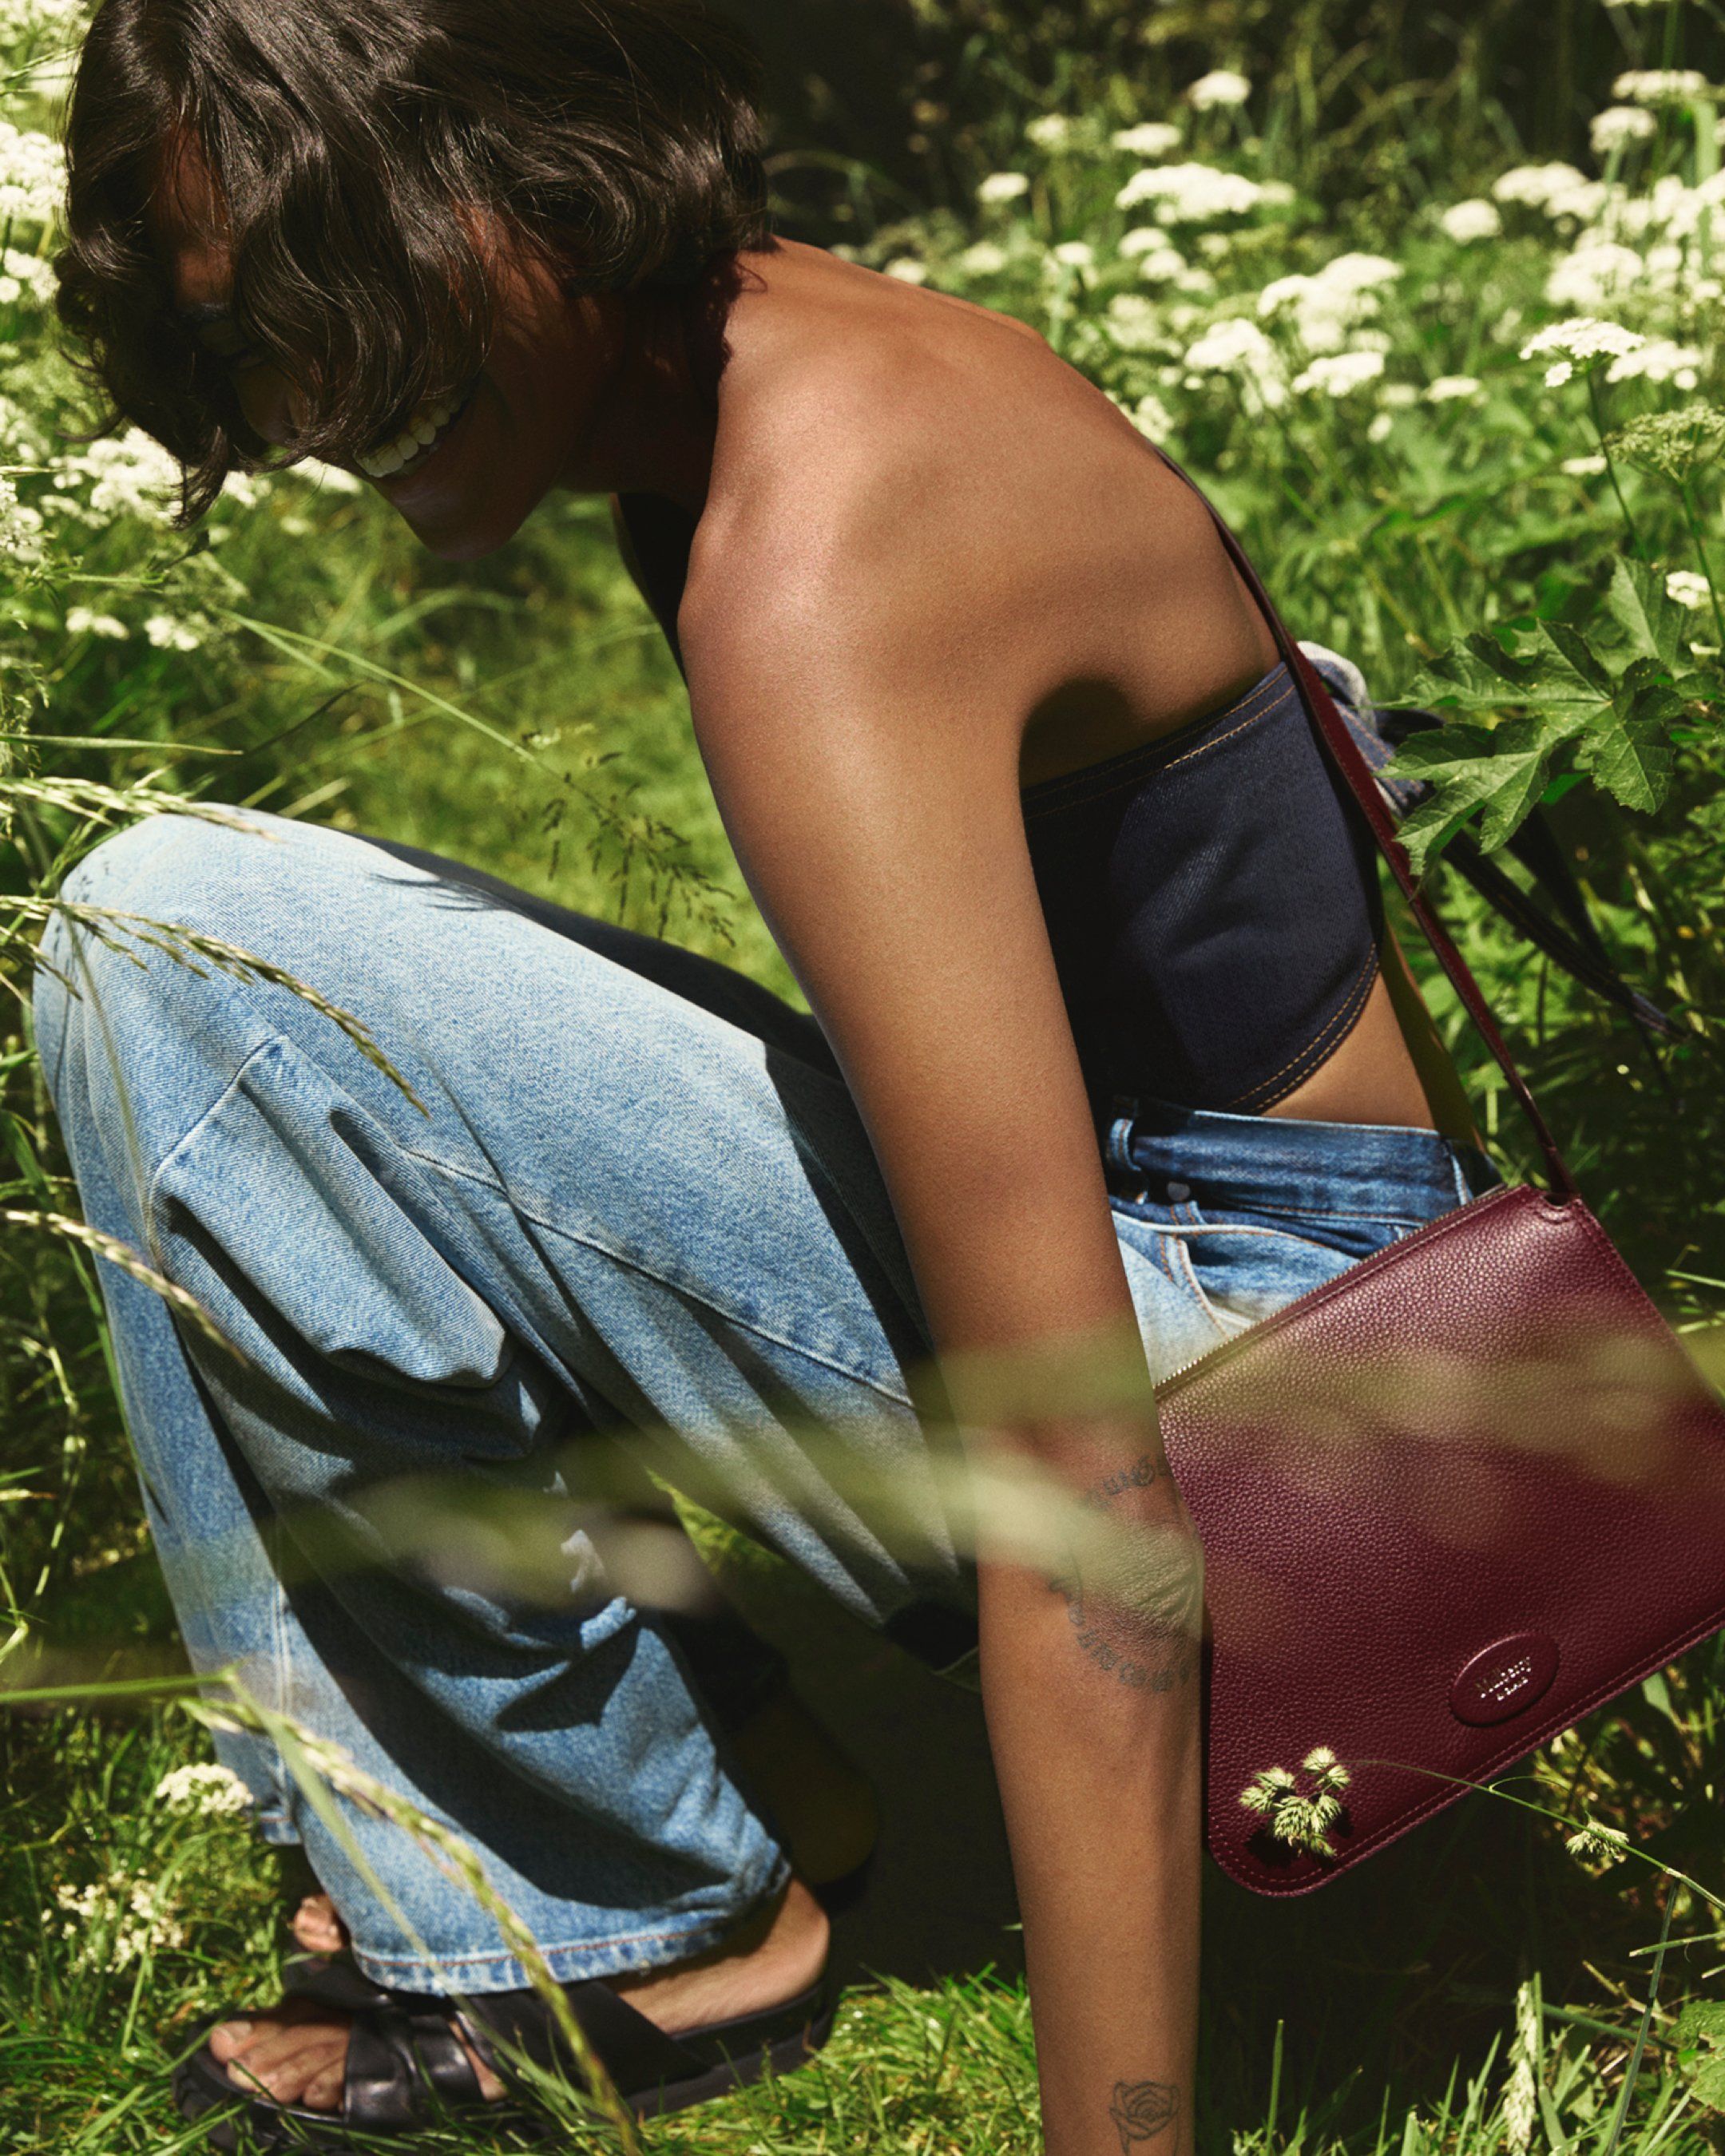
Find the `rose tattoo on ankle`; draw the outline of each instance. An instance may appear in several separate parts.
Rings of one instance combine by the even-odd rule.
[[[1120,2133],[1122,2156],[1131,2156],[1133,2143],[1147,2142],[1172,2128],[1168,2156],[1172,2156],[1178,2142],[1178,2088],[1173,2085],[1146,2081],[1131,2084],[1122,2082],[1116,2083],[1109,2113]]]

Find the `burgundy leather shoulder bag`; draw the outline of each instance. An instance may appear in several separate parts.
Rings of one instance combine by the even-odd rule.
[[[1166,1450],[1205,1550],[1208,1620],[1207,1843],[1231,1877],[1262,1893],[1302,1893],[1338,1875],[1725,1625],[1725,1412],[1586,1205],[1465,961],[1423,896],[1369,768],[1320,678],[1284,627],[1235,538],[1211,507],[1232,559],[1265,614],[1323,747],[1363,814],[1409,907],[1531,1123],[1550,1186],[1498,1188],[1410,1234],[1163,1382],[1158,1396]],[[1316,1794],[1327,1751],[1348,1772],[1339,1814],[1302,1848],[1275,1830],[1266,1798]]]

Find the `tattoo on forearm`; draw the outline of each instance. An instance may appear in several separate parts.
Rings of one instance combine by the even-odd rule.
[[[1176,2085],[1145,2081],[1136,2083],[1117,2082],[1109,2112],[1121,2136],[1122,2156],[1132,2156],[1132,2145],[1168,2135],[1167,2156],[1176,2156],[1178,2140],[1178,2092]]]
[[[1147,1488],[1157,1480],[1160,1471],[1147,1451],[1126,1468],[1102,1480],[1085,1492],[1082,1502],[1095,1508],[1106,1510],[1113,1497],[1129,1490]]]
[[[1088,1595],[1076,1558],[1050,1585],[1065,1601],[1081,1651],[1117,1681],[1132,1688],[1163,1692],[1188,1681],[1196,1668],[1202,1624],[1202,1565],[1195,1550],[1151,1529],[1146,1532],[1144,1563],[1131,1567],[1131,1577],[1115,1593]],[[1111,1511],[1114,1500],[1128,1492],[1148,1488],[1168,1471],[1147,1452],[1086,1491],[1081,1502],[1100,1511]]]

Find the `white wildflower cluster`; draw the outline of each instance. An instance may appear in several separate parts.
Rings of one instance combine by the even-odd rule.
[[[1539,210],[1553,220],[1584,219],[1595,215],[1604,199],[1603,184],[1589,179],[1572,165],[1555,161],[1543,165],[1514,167],[1499,177],[1491,187],[1492,198],[1498,203],[1517,205]]]
[[[1630,70],[1617,76],[1611,87],[1614,97],[1635,105],[1652,106],[1690,103],[1715,95],[1706,75],[1696,69]]]
[[[1110,138],[1114,149],[1147,160],[1165,157],[1180,146],[1183,137],[1179,126],[1168,122],[1152,121],[1115,131]]]
[[[1350,252],[1335,258],[1316,274],[1293,274],[1273,280],[1259,293],[1258,311],[1261,319],[1286,311],[1291,314],[1296,338],[1309,354],[1337,352],[1361,324],[1378,312],[1380,290],[1401,275],[1400,265],[1380,255]]]
[[[1001,171],[986,176],[978,185],[976,191],[978,201],[985,206],[1001,206],[1017,201],[1028,192],[1030,182],[1027,176],[1016,172]]]
[[[1163,333],[1162,314],[1156,303],[1143,294],[1128,292],[1117,294],[1110,300],[1104,319],[1115,343],[1126,352],[1143,352],[1153,350],[1162,342]]]
[[[124,639],[131,633],[124,623],[112,614],[97,612],[82,605],[74,605],[67,609],[64,624],[67,633],[73,635],[85,634],[108,639]]]
[[[1118,250],[1122,258],[1137,262],[1139,275],[1147,281],[1164,282],[1181,277],[1189,266],[1184,257],[1173,247],[1163,228],[1157,226],[1135,227],[1122,236]]]
[[[1577,316],[1541,330],[1520,348],[1523,361],[1543,357],[1551,359],[1543,377],[1548,387],[1560,387],[1574,377],[1609,368],[1643,346],[1645,339],[1618,324],[1587,316]]]
[[[1688,609],[1698,609],[1707,606],[1710,599],[1710,588],[1707,577],[1693,572],[1679,570],[1669,572],[1665,582],[1665,590],[1669,598]]]
[[[957,258],[958,265],[968,274],[986,276],[997,275],[1006,269],[1009,259],[1004,249],[993,241],[976,242],[963,250]]]
[[[906,255],[891,259],[885,266],[885,274],[901,281],[919,285],[926,282],[928,274],[927,266],[917,258]]]
[[[1439,226],[1449,239],[1459,244],[1466,245],[1498,237],[1503,229],[1501,213],[1491,201],[1478,198],[1466,199],[1450,206],[1440,215]]]
[[[1251,92],[1250,80],[1235,70],[1217,69],[1209,72],[1190,85],[1184,94],[1189,102],[1198,110],[1238,107],[1245,103]]]
[[[1048,114],[1033,118],[1024,127],[1025,138],[1035,146],[1046,151],[1057,151],[1069,146],[1076,131],[1076,123],[1068,115]]]
[[[1332,398],[1341,398],[1359,391],[1382,376],[1386,361],[1381,351],[1353,350],[1318,357],[1292,380],[1291,389],[1296,394],[1319,394]]]
[[[15,484],[11,479],[0,475],[0,557],[23,567],[39,562],[43,552],[43,517],[39,511],[20,501]]]
[[[1425,393],[1425,400],[1435,404],[1475,400],[1481,394],[1484,386],[1480,378],[1465,375],[1438,377],[1428,385]]]
[[[1594,116],[1589,131],[1590,146],[1596,156],[1604,158],[1621,152],[1637,143],[1649,140],[1656,133],[1658,123],[1653,113],[1641,105],[1620,105],[1607,108]]]
[[[60,1912],[59,1936],[78,1942],[74,1966],[121,1970],[155,1952],[183,1947],[187,1937],[173,1903],[157,1883],[121,1874],[79,1889],[64,1884],[55,1891],[55,1907]]]
[[[1667,337],[1645,340],[1632,350],[1615,357],[1607,372],[1607,380],[1613,382],[1640,378],[1660,383],[1668,382],[1685,393],[1697,388],[1704,355],[1698,346],[1681,343]]]
[[[151,646],[177,651],[188,651],[200,648],[213,625],[205,618],[195,615],[181,619],[160,612],[147,616],[143,624],[144,633]]]
[[[1272,183],[1259,183],[1245,176],[1197,162],[1186,162],[1173,165],[1147,167],[1132,176],[1115,198],[1118,207],[1127,209],[1153,203],[1157,218],[1166,223],[1202,223],[1227,217],[1247,215],[1266,204],[1288,200],[1291,191]]]
[[[50,264],[38,256],[8,247],[0,253],[0,304],[13,305],[26,298],[33,306],[43,307],[52,302],[57,285]]]
[[[65,158],[60,146],[46,134],[18,129],[10,122],[0,119],[0,220],[18,224],[47,225],[57,218],[65,184]]]
[[[1189,380],[1213,373],[1235,377],[1248,393],[1248,401],[1271,408],[1285,403],[1288,392],[1281,357],[1276,347],[1255,321],[1242,317],[1230,317],[1214,325],[1189,348],[1184,357]]]
[[[172,1809],[195,1810],[208,1815],[237,1813],[246,1810],[252,1801],[248,1784],[226,1767],[213,1762],[188,1763],[169,1771],[155,1787],[153,1799]]]
[[[1090,243],[1081,240],[1071,240],[1056,244],[1050,251],[1050,258],[1052,263],[1061,268],[1083,270],[1093,267],[1096,259],[1095,249]]]
[[[164,524],[171,519],[180,480],[180,466],[163,447],[134,426],[119,435],[91,441],[59,463],[52,483],[64,491],[88,485],[87,505],[90,519],[100,521],[129,516],[146,523]]]

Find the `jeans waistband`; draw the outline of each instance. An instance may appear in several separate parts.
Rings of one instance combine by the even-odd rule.
[[[1483,1152],[1428,1128],[1322,1122],[1193,1109],[1151,1098],[1118,1101],[1104,1150],[1111,1168],[1184,1192],[1195,1201],[1289,1212],[1369,1211],[1425,1220],[1496,1187],[1502,1179]]]

